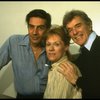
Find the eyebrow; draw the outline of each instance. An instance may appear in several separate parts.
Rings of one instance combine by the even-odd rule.
[[[44,25],[36,25],[28,24],[28,26],[34,26],[32,27],[36,26],[38,27],[41,26],[46,26]]]
[[[75,27],[82,24],[81,22],[78,23],[73,26],[74,27]],[[68,27],[67,29],[72,29]]]

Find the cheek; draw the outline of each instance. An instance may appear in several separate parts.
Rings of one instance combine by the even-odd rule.
[[[65,48],[62,48],[58,50],[57,55],[60,57],[62,57],[65,52]]]
[[[28,32],[31,33],[33,32],[33,30],[29,28],[28,27]]]
[[[40,38],[44,38],[43,37],[45,33],[43,32],[39,32],[38,35]]]
[[[62,50],[58,50],[60,51],[56,52],[56,54],[54,58],[55,58],[55,61],[57,61],[64,55],[64,51]]]
[[[87,41],[89,34],[85,34],[83,40],[85,43]]]
[[[73,37],[73,33],[69,33],[69,36],[72,37]]]
[[[31,37],[32,36],[32,32],[28,31],[29,36]]]
[[[46,31],[44,30],[42,30],[37,32],[41,35],[42,35],[46,33]]]
[[[46,45],[45,49],[46,47],[46,52],[48,55],[49,49]]]

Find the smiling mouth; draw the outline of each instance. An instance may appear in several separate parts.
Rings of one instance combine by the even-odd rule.
[[[74,37],[75,40],[79,40],[83,35],[84,34],[80,34]]]
[[[55,53],[49,53],[49,56],[55,56]]]
[[[33,38],[31,39],[38,40],[38,37],[34,37],[36,36],[32,37]]]

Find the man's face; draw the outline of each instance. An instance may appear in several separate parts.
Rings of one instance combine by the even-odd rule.
[[[39,45],[41,43],[43,35],[46,31],[46,27],[45,23],[46,23],[44,19],[37,17],[34,17],[30,18],[28,26],[28,31],[30,39],[31,44],[34,45]]]
[[[66,27],[68,31],[70,36],[75,43],[81,46],[85,44],[87,40],[89,35],[91,32],[91,27],[85,24],[85,22],[78,16],[74,17],[66,26]]]

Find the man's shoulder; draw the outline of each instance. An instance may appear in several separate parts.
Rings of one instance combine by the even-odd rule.
[[[100,36],[97,35],[95,41],[94,39],[93,46],[99,47],[98,46],[100,47]]]
[[[26,35],[17,34],[13,34],[15,35],[11,35],[10,38],[11,39],[22,38],[26,37],[24,36]]]
[[[23,40],[26,36],[27,35],[15,34],[11,36],[10,35],[9,40],[12,41],[19,40],[17,41]]]

